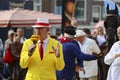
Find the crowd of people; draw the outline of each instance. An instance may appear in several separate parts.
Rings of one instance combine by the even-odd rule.
[[[2,55],[1,54],[2,58],[1,56],[2,63],[3,62],[5,63],[3,67],[6,67],[5,69],[3,68],[2,67],[1,74],[2,75],[4,76],[2,78],[9,78],[8,80],[10,79],[11,80],[11,79],[18,80],[20,79],[23,80],[22,78],[24,78],[21,76],[25,76],[25,72],[23,73],[22,74],[23,70],[22,67],[21,69],[19,63],[21,50],[22,48],[23,42],[27,39],[23,37],[23,28],[17,28],[16,32],[13,30],[12,29],[8,31],[8,37],[5,41],[3,45],[3,42],[1,42],[1,49],[0,47]],[[4,49],[3,48],[4,45]],[[1,76],[0,78],[1,79]]]
[[[50,27],[49,20],[45,18],[38,18],[38,19],[33,27],[35,31],[31,38],[27,39],[23,36],[23,29],[21,28],[17,28],[17,31],[11,30],[8,31],[8,38],[5,42],[5,44],[3,44],[3,42],[0,38],[0,52],[1,64],[3,61],[4,68],[1,69],[0,78],[1,79],[10,77],[9,78],[9,80],[60,80],[104,80],[103,75],[102,77],[103,72],[102,67],[103,67],[102,63],[99,62],[101,58],[103,55],[103,48],[104,50],[107,39],[106,41],[106,35],[103,30],[103,27],[99,27],[94,35],[91,35],[91,34],[90,30],[86,28],[79,30],[75,27],[71,25],[72,26],[65,26],[64,29],[64,33],[62,37],[54,37],[49,34]],[[111,65],[108,72],[107,80],[118,80],[119,78],[119,60],[120,54],[119,47],[120,43],[119,41],[115,43],[114,44],[111,49],[105,57],[103,61],[105,62],[105,64]],[[120,37],[120,26],[117,31],[118,37]],[[11,57],[11,59],[7,61],[8,57]]]

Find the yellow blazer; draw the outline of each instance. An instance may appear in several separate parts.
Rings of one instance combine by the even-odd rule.
[[[63,57],[62,45],[60,43],[60,57],[58,58],[56,58],[55,53],[53,51],[52,46],[56,47],[58,43],[58,41],[56,41],[56,40],[49,37],[48,44],[44,53],[44,56],[41,62],[40,55],[38,45],[37,43],[36,46],[35,51],[34,51],[32,56],[28,56],[28,47],[32,44],[34,43],[29,39],[24,42],[20,57],[20,64],[21,68],[28,68],[28,69],[25,80],[56,80],[56,70],[61,70],[63,69],[65,65]]]

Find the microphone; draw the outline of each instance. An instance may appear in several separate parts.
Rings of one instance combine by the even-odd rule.
[[[29,52],[28,54],[30,57],[33,53],[33,52],[35,49],[37,41],[40,39],[39,35],[35,34],[33,34],[30,39],[32,40],[34,45],[33,45],[29,48]]]
[[[36,34],[33,34],[30,39],[32,40],[34,45],[36,45],[37,42],[40,38],[40,36]]]

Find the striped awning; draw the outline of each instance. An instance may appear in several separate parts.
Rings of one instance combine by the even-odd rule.
[[[59,15],[52,13],[43,12],[28,10],[17,9],[19,8],[12,10],[8,10],[0,11],[0,27],[30,27],[36,23],[34,22],[38,19],[36,18],[45,18],[49,19],[50,23],[50,25],[56,25],[61,24],[61,15]]]

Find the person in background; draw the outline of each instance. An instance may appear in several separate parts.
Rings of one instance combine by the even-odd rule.
[[[20,43],[23,43],[26,39],[23,35],[23,28],[19,27],[18,29],[17,27],[16,37],[20,39]]]
[[[63,70],[61,71],[57,71],[57,74],[56,72],[58,79],[59,80],[73,80],[73,79],[75,75],[75,68],[76,64],[75,62],[77,61],[75,61],[77,57],[79,59],[78,64],[82,69],[83,67],[83,60],[93,60],[97,58],[95,55],[84,54],[82,53],[78,44],[76,40],[74,40],[74,35],[76,34],[75,29],[75,27],[71,26],[66,26],[64,29],[64,37],[60,38],[59,40],[62,44],[63,48],[63,52],[64,56],[65,66]],[[84,70],[83,71],[84,73]]]
[[[75,6],[75,1],[73,0],[67,0],[63,3],[64,9],[64,15],[63,13],[64,17],[63,21],[64,19],[63,23],[64,21],[63,25],[66,26],[70,26],[73,19],[74,12]]]
[[[101,26],[97,28],[97,31],[95,35],[95,39],[101,51],[101,53],[103,56],[106,52],[106,45],[107,47],[106,42],[107,42],[106,37],[104,30],[104,27]],[[104,61],[104,57],[102,57],[98,59],[99,73],[99,78],[100,80],[104,80],[105,78],[104,73],[105,75],[104,68],[104,64],[105,66]]]
[[[105,36],[103,27],[98,27],[100,28],[97,28],[96,36],[95,37],[97,42],[100,48],[101,46],[102,48],[102,44],[103,46],[106,42],[106,34]]]
[[[77,29],[78,23],[77,19],[75,18],[73,18],[71,22],[71,26],[72,26],[76,27],[74,28]]]
[[[21,46],[24,42],[24,41],[27,39],[23,36],[24,32],[23,28],[19,27],[18,26],[16,33],[16,39],[20,40],[17,42],[21,44],[18,44],[18,47],[20,45]],[[25,69],[20,68],[19,61],[15,64],[17,64],[16,67],[17,65],[16,70],[18,70],[17,72],[18,76],[16,76],[16,78],[17,80],[19,76],[19,80],[24,80],[27,70],[27,68]],[[19,69],[17,69],[17,68],[18,68]]]
[[[3,57],[4,58],[6,51],[7,50],[9,50],[7,49],[11,47],[9,46],[12,42],[13,44],[15,33],[12,29],[8,31],[8,38],[5,42],[5,47]],[[6,66],[8,70],[10,75],[5,74],[8,76],[11,76],[13,79],[12,75],[13,77],[13,63],[6,63]]]
[[[5,48],[6,50],[9,46],[9,44],[13,42],[14,38],[14,36],[15,32],[13,30],[9,30],[8,33],[8,38],[5,42]]]
[[[49,24],[49,20],[45,18],[38,18],[38,19],[33,27],[35,28],[35,33],[38,37],[39,38],[34,40],[34,36],[33,39],[28,39],[24,42],[20,58],[20,64],[21,68],[28,68],[28,69],[25,80],[56,80],[56,70],[57,70],[61,71],[64,67],[65,63],[64,65],[63,52],[62,47],[61,43],[60,43],[56,40],[51,38],[48,33],[49,31],[50,26]]]
[[[91,54],[92,55],[94,53],[98,55],[99,55],[101,51],[100,51],[99,47],[96,42],[96,41],[90,38],[88,38],[86,33],[82,30],[76,30],[76,34],[75,37],[81,49],[81,51],[87,54]],[[90,61],[83,61],[83,64],[85,72],[86,73],[82,73],[84,72],[79,70],[79,74],[80,80],[97,80],[98,73],[98,69],[97,60],[94,60]]]
[[[89,38],[94,39],[94,38],[91,34],[91,33],[90,29],[86,28],[81,29],[88,35],[85,35]]]
[[[110,67],[108,71],[107,78],[107,80],[119,80],[120,79],[120,25],[117,29],[117,33],[119,40],[119,41],[115,42],[108,53],[107,54],[104,59],[105,64],[110,65]]]
[[[12,74],[14,75],[12,76],[14,80],[20,80],[19,76],[20,70],[19,62],[21,49],[22,49],[22,44],[20,43],[20,39],[16,37],[16,34],[13,35],[15,35],[14,38],[13,42],[9,44],[10,50],[10,54],[11,54],[13,58],[12,67],[13,73]]]
[[[58,36],[55,35],[50,32],[48,32],[48,35],[52,38],[57,40]]]

